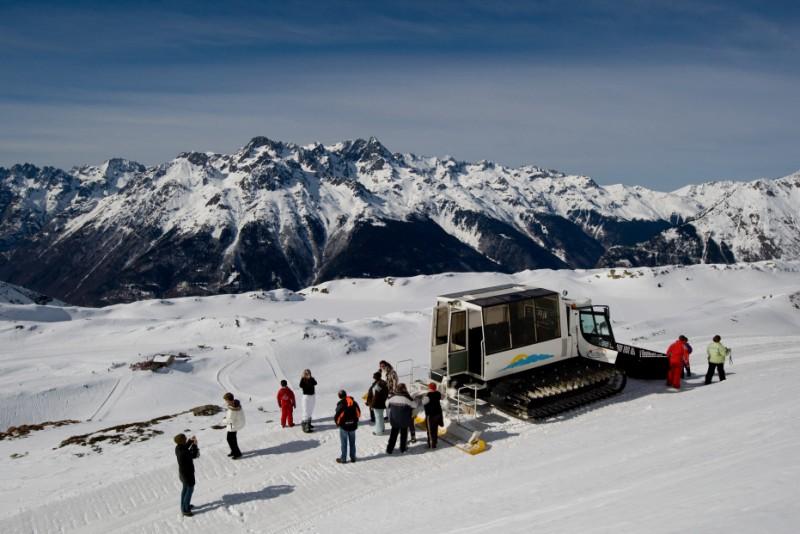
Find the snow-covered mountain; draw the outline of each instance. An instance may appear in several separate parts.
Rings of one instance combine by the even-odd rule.
[[[611,247],[600,261],[600,265],[655,265],[673,263],[717,262],[720,257],[726,262],[800,257],[800,171],[786,177],[774,180],[757,180],[745,183],[735,182],[716,182],[690,186],[678,190],[673,194],[694,200],[703,208],[686,224],[665,230],[650,239],[632,246]]]
[[[149,168],[121,159],[65,171],[26,164],[0,170],[0,278],[76,303],[99,304],[153,297],[208,294],[283,287],[295,289],[325,280],[342,277],[405,275],[451,271],[516,271],[532,268],[592,267],[597,265],[718,262],[794,257],[800,253],[798,174],[776,181],[706,184],[668,193],[620,185],[602,187],[589,178],[528,166],[510,168],[486,161],[471,163],[458,160],[392,153],[375,138],[324,145],[301,146],[258,137],[233,154],[184,153],[169,162]]]

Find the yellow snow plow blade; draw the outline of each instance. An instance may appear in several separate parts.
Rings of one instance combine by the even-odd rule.
[[[467,440],[461,440],[449,432],[447,432],[440,438],[444,441],[452,445],[456,448],[471,455],[475,455],[483,452],[488,449],[485,440],[481,439],[479,431],[474,431]]]
[[[488,449],[488,445],[481,437],[481,431],[473,431],[465,427],[454,421],[446,421],[446,426],[438,428],[438,434],[440,439],[458,449],[471,455],[475,455],[483,452]],[[424,416],[417,416],[415,420],[415,424],[422,429],[426,429],[425,420]]]

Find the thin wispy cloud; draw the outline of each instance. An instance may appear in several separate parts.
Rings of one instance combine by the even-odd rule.
[[[0,68],[5,74],[0,89],[0,166],[22,161],[68,167],[121,155],[150,164],[166,160],[183,150],[230,151],[257,134],[301,143],[378,135],[392,150],[490,160],[512,165],[530,163],[593,175],[602,182],[641,183],[662,189],[714,178],[748,178],[788,173],[800,167],[795,148],[800,141],[799,50],[792,33],[800,17],[795,4],[763,6],[748,2],[647,2],[627,0],[582,2],[579,6],[555,2],[405,2],[401,3],[335,2],[238,2],[0,3]]]

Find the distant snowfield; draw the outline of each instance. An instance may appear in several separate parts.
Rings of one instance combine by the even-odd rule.
[[[757,264],[579,271],[528,271],[516,274],[448,274],[389,280],[338,280],[296,293],[286,291],[141,302],[98,309],[0,303],[0,428],[72,418],[81,423],[36,431],[23,438],[0,441],[0,533],[109,532],[372,532],[379,531],[486,532],[800,532],[800,463],[795,459],[800,438],[800,296],[800,262],[770,262]],[[405,456],[385,456],[386,438],[373,436],[367,421],[358,429],[358,464],[337,465],[338,437],[331,421],[337,389],[345,388],[360,400],[380,359],[427,364],[431,307],[437,294],[509,282],[520,282],[592,298],[596,304],[610,304],[617,339],[661,351],[679,334],[685,333],[694,345],[693,372],[705,373],[705,346],[717,332],[734,351],[728,381],[704,387],[702,375],[689,379],[681,392],[668,392],[661,382],[630,380],[623,394],[546,423],[526,423],[491,413],[486,437],[491,449],[472,457],[448,446],[430,453],[420,441]],[[128,444],[101,442],[102,453],[77,444],[58,448],[63,439],[117,425],[179,413],[201,404],[218,403],[228,389],[242,399],[249,423],[239,438],[245,457],[235,462],[228,459],[224,431],[209,428],[223,418],[182,414],[152,426],[164,434]],[[302,369],[309,367],[318,379],[317,433],[279,428],[274,396],[283,377],[296,386]],[[178,505],[180,487],[171,437],[184,431],[197,435],[202,453],[197,462],[196,517],[181,518]],[[165,372],[131,371],[128,365],[162,352],[189,354],[190,359]]]

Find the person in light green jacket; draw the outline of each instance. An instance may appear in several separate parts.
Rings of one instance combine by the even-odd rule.
[[[705,380],[705,384],[710,384],[716,368],[718,371],[720,382],[726,379],[724,367],[725,359],[730,353],[730,349],[721,344],[721,337],[718,335],[714,335],[712,343],[708,345],[707,352],[709,365]]]

